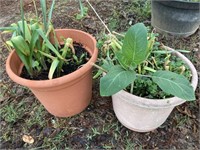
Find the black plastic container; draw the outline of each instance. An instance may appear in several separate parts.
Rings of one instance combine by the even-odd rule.
[[[181,36],[187,37],[187,36],[191,35],[199,28],[200,24],[200,2],[189,2],[177,0],[153,0],[151,1],[152,9],[152,15],[151,22],[152,26],[156,28],[158,32],[163,33],[168,33],[172,35]]]

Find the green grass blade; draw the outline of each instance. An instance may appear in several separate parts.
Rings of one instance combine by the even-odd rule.
[[[18,28],[15,27],[0,27],[0,31],[8,31],[6,32],[14,31]]]
[[[80,10],[80,15],[83,16],[84,16],[84,11],[83,6],[81,0],[79,0]]]
[[[39,18],[36,5],[35,0],[32,0],[34,6],[35,12],[37,19]]]
[[[88,8],[83,6],[83,4],[81,0],[79,0],[80,12],[81,13],[76,15],[76,19],[80,20],[81,19],[85,16],[87,15],[88,9]]]
[[[45,33],[47,32],[47,25],[46,12],[46,0],[40,0],[40,4],[42,9],[43,21]]]
[[[56,59],[54,59],[52,63],[49,71],[48,78],[51,79],[53,78],[53,75],[59,63],[59,61],[57,57]]]
[[[56,36],[55,30],[54,29],[52,25],[52,31],[55,44],[56,49],[60,48],[60,46],[58,40]]]
[[[53,11],[55,3],[55,0],[53,0],[52,3],[48,16],[48,22],[47,27],[48,27],[51,21]]]
[[[25,39],[25,30],[24,19],[24,15],[23,4],[23,0],[20,0],[20,10],[22,22],[22,26],[23,32],[24,33],[23,36]]]
[[[192,51],[186,50],[176,49],[176,51],[183,53],[190,53]]]

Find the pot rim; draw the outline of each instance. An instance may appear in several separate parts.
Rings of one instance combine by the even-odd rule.
[[[191,2],[187,1],[173,0],[153,0],[151,1],[155,1],[167,6],[176,8],[181,9],[186,9],[190,10],[188,9],[195,10],[199,10],[200,5],[199,7],[200,2]]]
[[[92,64],[96,61],[98,53],[98,50],[96,46],[96,39],[91,35],[90,34],[80,30],[72,29],[57,29],[54,31],[72,31],[76,33],[85,34],[89,38],[91,39],[93,43],[94,49],[93,53],[91,54],[91,58],[89,59],[87,63],[85,63],[82,67],[75,71],[71,73],[64,76],[49,80],[31,80],[23,78],[14,73],[11,69],[9,64],[10,64],[13,54],[14,56],[15,50],[12,51],[9,55],[6,61],[6,69],[7,73],[12,80],[21,85],[26,86],[32,88],[48,88],[54,86],[58,86],[68,82],[70,82],[78,78],[80,78],[86,74],[88,70],[92,68],[93,67]],[[86,48],[87,50],[87,47]]]
[[[163,108],[167,108],[176,106],[181,104],[187,101],[177,97],[175,97],[163,99],[151,99],[137,96],[130,93],[124,90],[122,90],[112,96],[118,96],[125,97],[123,100],[126,101],[131,104],[135,104],[141,106],[139,107],[152,108],[156,108],[154,109]],[[195,91],[198,83],[198,76],[196,68],[194,66],[191,61],[182,54],[179,52],[169,47],[165,46],[164,47],[169,50],[174,51],[175,55],[176,55],[181,58],[190,69],[192,74],[192,76],[191,85]],[[130,97],[131,97],[132,100],[127,100],[126,97]]]

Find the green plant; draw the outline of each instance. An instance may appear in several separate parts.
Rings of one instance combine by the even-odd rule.
[[[10,51],[14,48],[17,54],[23,63],[25,67],[31,78],[37,77],[41,73],[42,69],[48,71],[48,79],[52,79],[56,71],[56,78],[61,76],[62,69],[64,65],[68,64],[71,59],[78,65],[81,64],[83,59],[85,55],[80,58],[75,57],[75,51],[73,45],[73,41],[71,38],[63,39],[64,43],[63,49],[59,44],[57,38],[55,34],[54,28],[51,22],[52,15],[55,3],[55,0],[52,1],[50,9],[48,15],[47,13],[46,0],[40,0],[40,2],[42,13],[42,18],[39,17],[35,2],[35,0],[33,2],[35,9],[35,18],[31,18],[29,19],[25,18],[23,7],[23,0],[20,0],[21,20],[16,23],[12,23],[10,27],[4,27],[0,28],[4,33],[12,32],[12,36],[10,40],[6,41],[2,38],[6,46]],[[55,43],[50,42],[51,37]]]
[[[156,36],[153,32],[148,34],[146,27],[142,23],[138,23],[131,27],[130,27],[125,35],[121,35],[120,39],[116,38],[112,33],[108,38],[110,40],[106,41],[109,45],[103,50],[106,57],[102,59],[103,65],[100,67],[96,65],[99,69],[98,75],[103,72],[107,72],[100,80],[100,92],[101,96],[109,96],[114,94],[123,89],[129,89],[129,93],[134,93],[134,87],[137,89],[144,80],[144,83],[151,87],[152,93],[158,94],[157,93],[161,88],[163,92],[189,101],[191,100],[195,100],[195,96],[194,91],[187,78],[183,74],[188,74],[188,72],[185,73],[185,68],[184,64],[179,65],[179,69],[178,70],[177,65],[173,66],[173,63],[178,63],[176,62],[170,63],[173,51],[159,50],[155,47],[160,48],[156,42],[155,43]],[[165,99],[165,96],[160,96]],[[156,89],[158,85],[159,89]]]
[[[136,6],[133,6],[132,11],[134,11],[139,17],[143,18],[147,18],[151,16],[151,1],[147,0],[132,0],[132,3],[134,4],[131,4]]]
[[[80,14],[77,14],[76,17],[77,20],[81,20],[82,19],[86,16],[87,16],[88,12],[88,8],[83,5],[81,0],[79,0],[80,10]]]
[[[24,107],[24,102],[22,101],[23,102],[19,102],[17,106],[13,103],[9,103],[11,104],[6,105],[2,108],[0,109],[0,113],[2,117],[2,119],[9,123],[13,123],[15,122],[23,116],[24,115],[20,113],[23,112],[25,108]]]

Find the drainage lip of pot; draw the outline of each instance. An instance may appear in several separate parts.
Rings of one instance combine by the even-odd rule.
[[[176,0],[170,1],[172,0],[168,1],[158,1],[154,0],[152,1],[156,1],[156,2],[164,4],[164,5],[176,8],[185,9],[190,9],[199,10],[200,8],[200,2],[192,2],[184,1]]]

